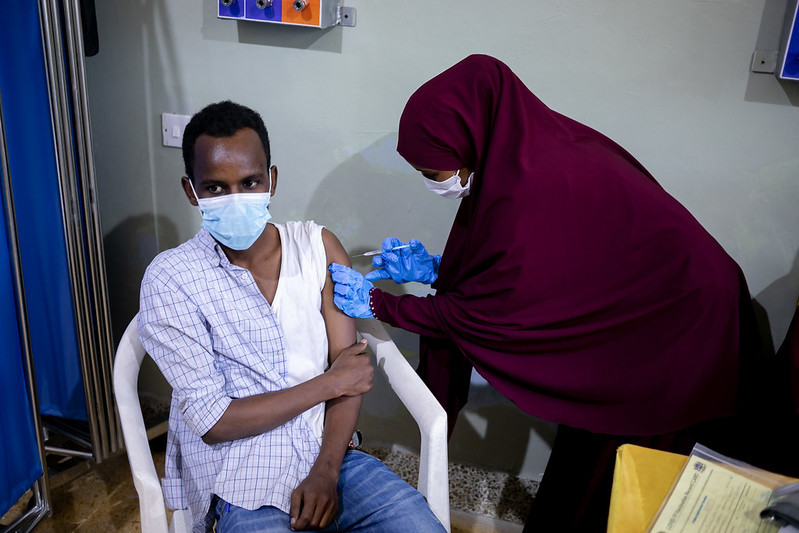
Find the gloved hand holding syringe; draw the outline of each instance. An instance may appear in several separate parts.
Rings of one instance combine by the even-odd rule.
[[[374,318],[371,305],[370,291],[374,287],[371,281],[390,278],[397,283],[412,281],[430,284],[437,279],[441,255],[429,255],[420,241],[412,239],[406,244],[394,237],[384,239],[382,250],[375,250],[352,256],[356,257],[373,256],[372,265],[377,268],[364,276],[352,268],[334,262],[328,267],[334,284],[334,301],[337,307],[349,316],[360,318]]]
[[[374,256],[371,265],[377,269],[365,275],[366,280],[372,281],[390,278],[398,284],[414,281],[429,284],[434,282],[437,278],[441,255],[430,255],[420,241],[412,239],[407,243],[393,237],[384,239],[381,250],[376,250],[360,254],[360,256]]]

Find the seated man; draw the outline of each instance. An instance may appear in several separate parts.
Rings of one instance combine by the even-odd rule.
[[[371,388],[373,372],[364,341],[357,342],[354,322],[335,307],[328,267],[331,262],[350,264],[344,248],[332,233],[312,222],[271,224],[268,206],[277,184],[277,167],[271,166],[268,133],[258,112],[228,101],[210,105],[192,117],[184,133],[183,152],[186,175],[181,182],[190,204],[198,206],[203,218],[201,231],[179,247],[160,253],[146,270],[141,289],[139,332],[143,344],[173,388],[163,489],[170,508],[189,508],[194,531],[209,531],[216,521],[216,531],[284,531],[319,528],[331,531],[444,531],[422,496],[372,456],[348,448],[358,417],[363,395]]]

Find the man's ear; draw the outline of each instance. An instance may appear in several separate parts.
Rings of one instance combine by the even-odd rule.
[[[191,184],[188,177],[185,176],[181,178],[181,184],[185,194],[192,206],[198,206],[198,203],[193,191]]]
[[[274,196],[276,190],[278,178],[278,170],[276,165],[272,165],[269,171],[271,183],[270,189],[271,193],[271,196]]]

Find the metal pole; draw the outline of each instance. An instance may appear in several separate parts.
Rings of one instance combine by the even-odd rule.
[[[107,455],[98,446],[101,442],[98,424],[98,416],[93,393],[93,350],[83,310],[88,307],[88,290],[83,272],[83,239],[80,233],[80,208],[77,201],[76,181],[74,173],[75,165],[73,154],[71,124],[66,74],[63,69],[62,44],[60,26],[61,20],[57,2],[39,0],[45,58],[50,97],[51,113],[54,129],[55,149],[61,194],[62,212],[73,297],[79,354],[82,370],[90,436],[96,461],[100,462]]]
[[[81,229],[80,233],[83,238],[81,243],[82,259],[79,268],[85,289],[81,319],[88,334],[87,344],[89,348],[88,359],[91,365],[84,368],[84,381],[87,385],[86,395],[87,401],[93,401],[97,417],[94,421],[89,421],[90,425],[96,425],[99,438],[95,443],[95,457],[99,463],[110,455],[107,436],[109,432],[107,426],[108,419],[104,396],[101,392],[103,385],[102,373],[103,359],[96,341],[96,335],[91,334],[95,328],[89,327],[94,324],[93,301],[94,294],[92,279],[87,268],[92,263],[92,248],[86,240],[90,237],[86,232],[85,221],[90,212],[83,209],[91,192],[80,186],[84,181],[86,170],[86,152],[84,124],[81,118],[82,111],[77,63],[82,62],[82,57],[78,56],[78,47],[82,55],[82,41],[77,47],[75,38],[80,38],[80,21],[76,24],[70,1],[63,2],[64,30],[66,34],[65,45],[65,53],[69,69],[72,108],[73,146],[77,153],[77,171],[74,184],[78,187],[82,204],[76,213],[76,221]]]
[[[44,473],[32,488],[36,504],[24,515],[26,519],[34,517],[29,526],[31,530],[50,510],[50,491],[44,449],[44,439],[36,389],[36,384],[25,296],[21,260],[19,248],[10,172],[4,126],[2,107],[2,98],[0,94],[0,174],[6,211],[6,226],[8,230],[8,242],[13,281],[15,290],[19,335],[30,400],[31,414],[33,418],[40,462]]]
[[[70,55],[72,70],[73,103],[76,128],[79,133],[76,138],[80,159],[80,175],[83,194],[84,218],[87,239],[86,248],[88,255],[94,310],[96,350],[99,361],[99,380],[100,388],[97,392],[105,406],[104,421],[107,425],[108,451],[112,452],[118,449],[117,437],[119,433],[112,389],[113,340],[109,310],[106,274],[104,260],[102,234],[99,212],[97,204],[96,181],[85,73],[83,39],[79,0],[73,0],[66,6],[68,34],[71,27],[73,48]]]

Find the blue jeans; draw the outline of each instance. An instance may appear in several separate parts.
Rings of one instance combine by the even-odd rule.
[[[415,489],[402,480],[380,461],[372,456],[356,450],[349,450],[344,457],[337,487],[339,506],[337,513],[328,527],[317,531],[328,533],[338,532],[411,533],[446,532],[432,512],[423,496]],[[215,511],[217,521],[215,533],[288,532],[292,532],[289,515],[274,506],[265,506],[255,510],[243,509],[219,499]]]

